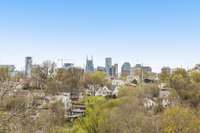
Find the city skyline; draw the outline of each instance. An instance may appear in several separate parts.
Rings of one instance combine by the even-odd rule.
[[[198,6],[200,2],[196,0],[189,1],[183,0],[167,0],[163,1],[157,0],[134,0],[136,1],[125,0],[125,2],[121,0],[98,0],[94,1],[90,0],[81,1],[79,0],[71,1],[57,0],[59,1],[49,0],[32,0],[28,1],[22,0],[0,1],[0,42],[1,46],[0,59],[0,64],[12,64],[16,65],[18,69],[24,69],[24,59],[27,55],[33,57],[33,63],[40,63],[45,60],[51,60],[59,63],[58,59],[63,59],[67,62],[72,62],[79,66],[85,67],[86,55],[94,57],[94,66],[105,66],[105,57],[112,57],[113,63],[118,63],[120,67],[125,62],[129,62],[133,65],[138,64],[142,64],[153,67],[153,71],[159,71],[163,66],[191,68],[196,64],[200,62],[199,42],[200,28],[199,24],[200,20],[200,10]]]
[[[32,65],[41,65],[46,61],[50,61],[56,63],[56,67],[61,68],[78,67],[82,68],[87,72],[104,71],[107,73],[113,72],[114,71],[110,69],[116,69],[118,70],[112,74],[116,74],[121,73],[122,70],[123,72],[124,65],[128,63],[131,67],[130,66],[130,70],[134,68],[139,66],[144,67],[145,70],[154,72],[159,73],[161,72],[163,68],[168,68],[173,69],[180,68],[184,68],[183,66],[172,67],[170,66],[164,65],[166,66],[161,66],[161,68],[156,70],[153,69],[152,66],[144,64],[145,63],[135,63],[127,61],[123,62],[123,64],[120,64],[120,68],[119,66],[118,68],[119,64],[120,63],[116,62],[111,64],[109,72],[108,72],[106,68],[107,68],[107,62],[106,62],[102,65],[96,64],[94,64],[94,60],[93,55],[90,60],[87,55],[85,62],[86,61],[83,65],[78,65],[71,59],[67,59],[59,58],[56,60],[49,59],[41,60],[40,62],[34,61],[34,59],[30,56],[26,56],[24,59],[25,62],[20,65],[23,67],[19,68],[16,64],[11,63],[9,64],[0,64],[0,65],[4,67],[5,66],[9,66],[14,67],[14,69],[21,71],[25,71],[26,74],[27,68],[27,58],[31,60],[30,63]],[[195,67],[199,65],[199,63],[197,63],[193,65],[193,66],[185,68],[186,70],[194,69]],[[105,60],[104,61],[109,58],[110,58],[112,62],[113,58],[111,57],[107,57],[103,59]]]

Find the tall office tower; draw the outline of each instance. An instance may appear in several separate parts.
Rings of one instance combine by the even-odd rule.
[[[26,57],[25,60],[25,75],[27,78],[31,78],[32,72],[32,57]]]
[[[121,71],[121,76],[124,77],[130,76],[131,72],[131,64],[129,62],[125,62],[122,66]]]
[[[109,57],[105,59],[105,65],[106,73],[110,76],[112,76],[112,58]]]
[[[87,56],[86,63],[86,72],[90,72],[88,73],[93,72],[94,72],[94,69],[93,58],[89,60]]]
[[[114,64],[112,67],[112,76],[116,78],[118,77],[118,64]]]

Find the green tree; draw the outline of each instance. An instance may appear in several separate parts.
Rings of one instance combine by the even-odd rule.
[[[51,104],[49,110],[50,108],[50,114],[52,123],[56,126],[63,126],[65,121],[64,114],[65,116],[65,112],[64,105],[62,102],[55,102],[57,103],[53,103]]]
[[[61,84],[60,87],[61,90],[63,91],[67,91],[72,93],[73,94],[78,94],[78,92],[80,92],[82,87],[83,77],[84,72],[83,71],[81,68],[72,68],[68,69],[58,69],[56,74],[55,79],[56,80]]]
[[[195,83],[200,83],[200,72],[194,71],[195,72],[191,72],[191,77],[192,81],[197,82]]]
[[[90,73],[86,73],[84,76],[84,83],[87,88],[89,86],[87,85],[92,85],[96,87],[101,86],[107,85],[108,83],[107,76],[108,75],[104,72],[96,71],[98,72]]]
[[[171,72],[166,71],[162,71],[160,75],[160,80],[165,83],[169,83],[171,74],[169,73]]]
[[[7,81],[11,79],[10,72],[11,72],[8,67],[4,67],[0,68],[0,81]]]
[[[194,111],[190,108],[188,108],[176,106],[177,107],[173,107],[166,110],[163,117],[163,132],[166,133],[199,133],[200,131],[200,120],[199,115],[197,115],[195,111]]]

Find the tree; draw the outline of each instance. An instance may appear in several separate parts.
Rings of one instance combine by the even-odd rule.
[[[189,75],[186,70],[181,68],[177,68],[172,74],[172,76],[170,78],[170,86],[176,90],[181,97],[183,95],[181,94],[185,91],[183,90],[187,90],[187,86],[190,84],[190,80]]]
[[[200,131],[200,119],[199,115],[197,115],[195,111],[194,111],[190,108],[188,108],[176,106],[177,107],[173,107],[166,110],[163,117],[163,132],[166,133],[199,133]]]
[[[50,106],[50,110],[51,120],[54,125],[59,126],[63,126],[64,124],[65,118],[64,120],[65,111],[64,104],[61,102],[55,102],[57,103],[52,103]]]
[[[6,81],[11,79],[10,75],[10,71],[8,67],[4,67],[0,68],[0,81]]]
[[[192,81],[197,82],[195,83],[200,83],[200,72],[194,71],[195,72],[191,72],[191,77]]]
[[[54,62],[48,61],[44,61],[42,65],[35,65],[35,66],[32,71],[32,87],[43,90],[46,89],[47,89],[47,84],[48,82],[53,80],[55,75],[56,65]]]
[[[171,74],[170,71],[165,71],[163,70],[160,75],[160,80],[165,83],[169,83]]]
[[[98,85],[102,86],[105,85],[107,80],[106,79],[107,76],[106,73],[98,71],[94,73],[92,73],[92,74],[91,78],[92,76],[92,81],[93,85]]]
[[[14,81],[18,82],[22,79],[24,78],[24,73],[20,71],[16,71],[14,78]]]
[[[83,71],[81,68],[77,68],[73,67],[74,68],[66,69],[59,69],[58,68],[57,73],[55,77],[55,81],[56,80],[62,84],[62,88],[61,89],[65,91],[71,92],[73,95],[73,93],[76,94],[80,91],[82,87],[83,75],[84,72]]]
[[[88,87],[90,85],[95,86],[93,87],[98,88],[100,86],[104,86],[109,84],[107,78],[107,74],[105,72],[97,71],[98,72],[90,73],[86,73],[84,76],[84,81],[85,87]]]
[[[171,87],[174,88],[181,99],[181,102],[185,104],[189,104],[191,106],[195,107],[195,108],[199,106],[200,102],[200,89],[198,81],[199,79],[198,80],[199,73],[193,72],[190,79],[189,73],[185,70],[180,68],[173,72],[173,73],[170,80]],[[192,80],[193,82],[190,81]]]

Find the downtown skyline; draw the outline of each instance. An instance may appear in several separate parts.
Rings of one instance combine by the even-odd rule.
[[[65,64],[72,64],[72,66],[83,68],[86,72],[87,70],[87,60],[88,60],[92,61],[94,70],[92,71],[96,71],[99,67],[102,68],[102,66],[105,70],[106,72],[107,64],[106,59],[109,58],[111,59],[111,63],[112,63],[110,67],[115,65],[119,65],[117,67],[118,70],[117,73],[121,73],[123,65],[129,63],[131,67],[130,70],[138,65],[140,65],[146,67],[150,67],[151,70],[152,68],[152,72],[160,73],[162,69],[163,68],[168,67],[172,69],[180,68],[184,68],[183,66],[172,67],[169,65],[164,65],[157,69],[154,68],[150,65],[146,65],[148,64],[138,62],[138,61],[134,63],[135,62],[125,61],[121,63],[122,62],[114,62],[112,57],[108,57],[104,58],[104,63],[102,64],[96,64],[94,63],[95,61],[93,56],[90,57],[86,56],[85,61],[82,65],[75,62],[76,61],[72,59],[56,58],[55,60],[46,58],[43,60],[40,59],[40,61],[35,59],[39,59],[40,58],[36,58],[34,59],[32,56],[27,56],[24,58],[24,62],[21,64],[19,65],[22,67],[18,67],[20,66],[13,63],[9,63],[5,64],[5,63],[0,64],[0,65],[4,66],[5,65],[11,66],[15,66],[15,69],[21,71],[25,71],[26,67],[26,62],[28,61],[25,59],[30,57],[32,61],[31,62],[32,65],[40,65],[44,62],[46,61],[50,61],[56,63],[56,67],[60,68],[61,67],[65,67]],[[192,69],[197,65],[200,63],[197,63],[193,65],[193,66],[185,68],[186,70]]]

